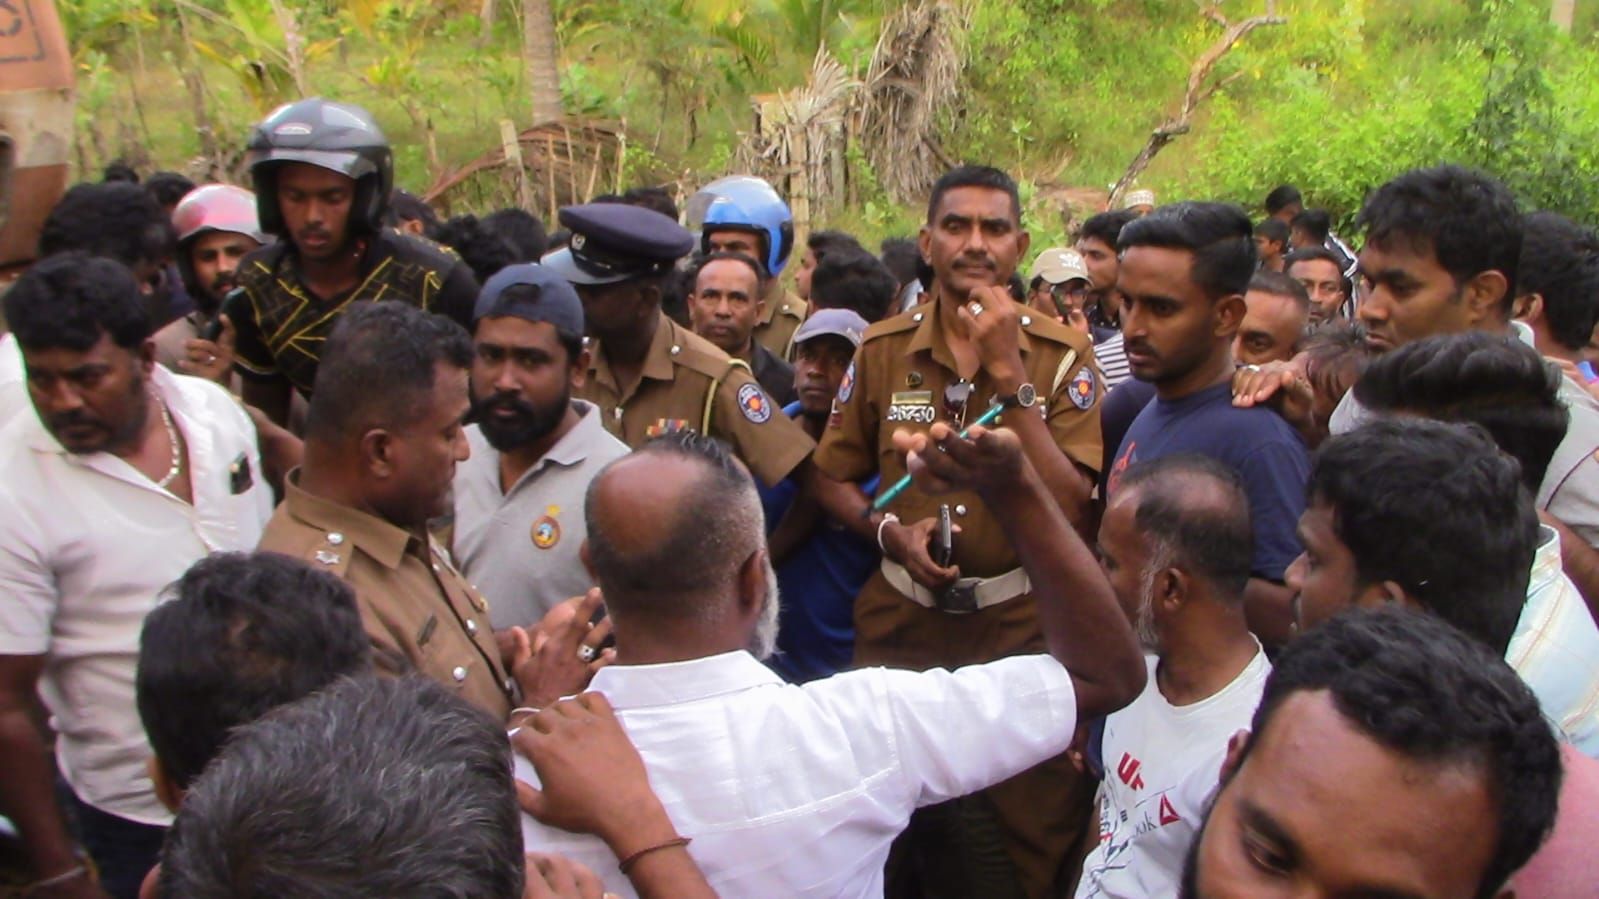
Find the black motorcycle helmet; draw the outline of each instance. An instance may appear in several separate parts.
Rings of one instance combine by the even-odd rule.
[[[351,208],[351,229],[365,233],[376,233],[383,225],[383,218],[393,184],[393,156],[387,140],[371,115],[359,106],[310,97],[278,108],[254,128],[247,145],[246,161],[252,176],[262,230],[282,237],[287,236],[276,195],[276,171],[281,163],[296,162],[318,166],[353,178],[357,184]]]

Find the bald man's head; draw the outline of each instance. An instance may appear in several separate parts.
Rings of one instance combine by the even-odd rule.
[[[1135,528],[1148,545],[1147,551],[1152,562],[1160,567],[1180,567],[1210,583],[1214,597],[1230,604],[1241,604],[1252,566],[1253,540],[1248,500],[1242,481],[1234,471],[1208,457],[1180,453],[1141,463],[1129,469],[1119,483],[1113,505],[1132,504]]]
[[[752,556],[765,548],[764,515],[750,474],[722,443],[706,436],[683,432],[655,439],[605,468],[588,487],[586,506],[589,561],[609,607],[621,617],[637,616],[666,621],[720,621],[735,605],[739,573]]]

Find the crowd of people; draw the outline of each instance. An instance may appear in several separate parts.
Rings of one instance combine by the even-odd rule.
[[[1033,248],[1014,180],[990,166],[953,167],[931,188],[920,233],[869,249],[842,231],[800,234],[778,190],[750,175],[721,178],[686,198],[652,186],[563,208],[550,224],[519,208],[446,219],[395,185],[392,147],[365,109],[313,98],[281,107],[253,129],[246,146],[249,188],[117,170],[66,191],[44,221],[38,260],[5,291],[0,372],[0,805],[17,895],[45,897],[929,897],[1596,896],[1599,881],[1599,236],[1554,212],[1528,212],[1491,176],[1448,165],[1397,173],[1366,196],[1356,254],[1292,185],[1269,191],[1260,221],[1224,202],[1161,203],[1146,189],[1072,226],[1073,246]]]

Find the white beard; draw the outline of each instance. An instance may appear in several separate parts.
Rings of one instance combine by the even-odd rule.
[[[1154,620],[1153,605],[1155,581],[1161,569],[1151,565],[1144,573],[1140,585],[1140,599],[1134,626],[1135,635],[1144,651],[1151,653],[1159,653],[1159,637]]]
[[[780,594],[775,570],[768,558],[765,563],[767,586],[766,596],[758,623],[750,641],[749,652],[759,660],[764,661],[770,658],[776,650],[779,628]]]

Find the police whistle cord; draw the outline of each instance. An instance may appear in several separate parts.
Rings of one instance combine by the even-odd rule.
[[[913,480],[908,473],[877,497],[862,516],[867,518],[874,512],[881,511],[909,486]],[[996,403],[972,424],[959,432],[959,437],[966,438],[969,434],[972,427],[985,426],[996,420],[1006,407],[1004,403]]]

